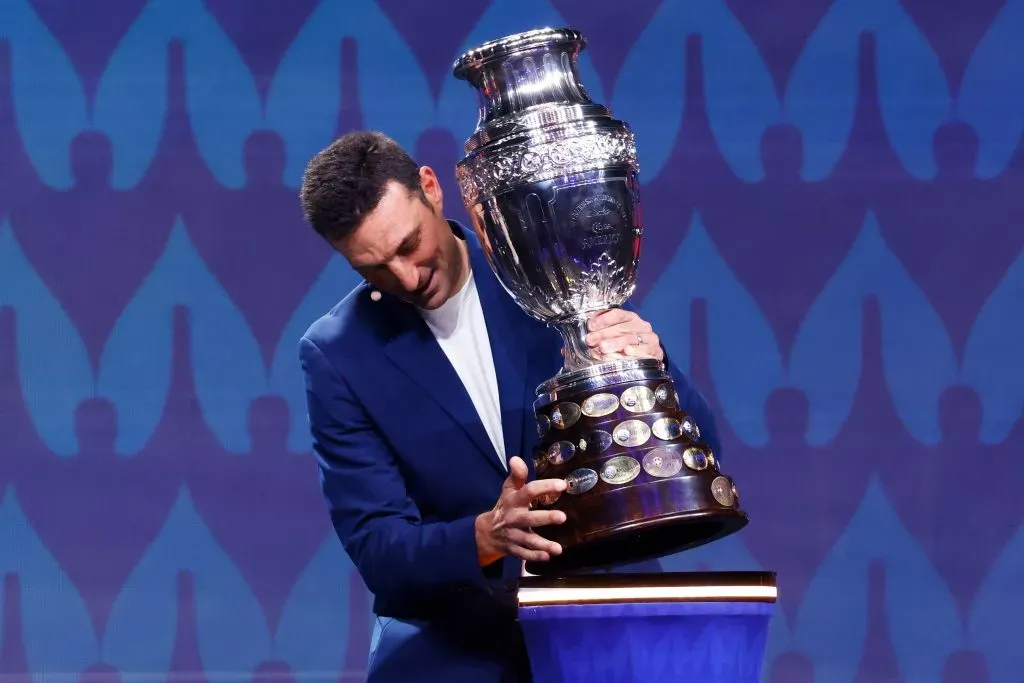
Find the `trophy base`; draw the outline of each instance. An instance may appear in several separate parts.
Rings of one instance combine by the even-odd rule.
[[[776,575],[771,572],[667,572],[656,574],[606,574],[560,578],[523,577],[517,595],[517,614],[525,639],[534,683],[593,683],[601,681],[620,683],[676,682],[683,683],[760,683],[777,598]]]
[[[737,488],[729,475],[722,473],[714,452],[701,438],[700,425],[680,407],[673,380],[659,362],[649,358],[614,361],[557,376],[538,388],[535,412],[541,442],[533,458],[538,478],[564,478],[568,489],[554,500],[538,500],[538,507],[563,511],[567,518],[565,523],[537,528],[535,532],[562,545],[563,552],[547,561],[526,563],[526,572],[537,575],[563,574],[632,563],[658,558],[718,540],[743,528],[749,519],[740,507]]]

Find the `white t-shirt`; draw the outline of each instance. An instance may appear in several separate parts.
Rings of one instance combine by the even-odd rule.
[[[473,403],[503,466],[507,469],[507,458],[504,448],[497,380],[484,317],[471,269],[468,279],[464,286],[438,309],[419,311],[462,381]]]

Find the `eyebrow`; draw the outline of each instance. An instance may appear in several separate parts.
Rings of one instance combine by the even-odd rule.
[[[421,239],[422,223],[417,223],[413,230],[407,235],[399,245],[395,253],[399,254],[410,251],[416,247]],[[357,264],[356,267],[363,269],[371,269],[384,267],[384,263],[375,262],[371,263]]]

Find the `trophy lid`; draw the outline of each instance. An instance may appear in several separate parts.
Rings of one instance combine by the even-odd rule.
[[[474,70],[478,70],[485,64],[519,53],[554,44],[576,44],[578,50],[586,47],[586,40],[582,33],[574,29],[545,27],[506,36],[486,42],[467,51],[456,60],[453,66],[454,76],[462,80],[468,80],[469,73]]]

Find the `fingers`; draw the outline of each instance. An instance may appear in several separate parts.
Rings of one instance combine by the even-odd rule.
[[[656,338],[652,341],[648,342],[645,337],[643,345],[633,345],[627,344],[622,352],[625,355],[631,357],[653,358],[660,361],[664,359],[664,352],[660,344],[660,340]]]
[[[665,359],[659,336],[654,333],[651,325],[634,312],[619,308],[613,308],[593,314],[588,318],[588,333],[583,337],[594,358],[607,361],[625,357]],[[566,357],[566,350],[561,348],[562,357]]]
[[[595,348],[601,341],[624,336],[634,337],[639,334],[645,337],[653,334],[651,325],[632,312],[620,311],[621,316],[617,316],[609,323],[612,313],[619,309],[613,309],[591,319],[588,325],[588,332],[585,338],[587,345]]]
[[[662,360],[664,355],[659,338],[649,323],[641,318],[634,312],[621,309],[612,309],[593,315],[588,321],[588,333],[584,339],[595,355],[609,360],[622,357],[642,357]]]
[[[593,314],[588,320],[588,330],[591,332],[597,332],[609,327],[626,323],[635,320],[639,320],[639,316],[634,312],[619,308],[613,308]]]
[[[559,555],[562,550],[560,545],[533,532],[533,528],[565,523],[567,515],[559,510],[530,509],[530,505],[533,500],[550,494],[560,494],[568,487],[564,479],[544,479],[532,481],[503,496],[508,507],[500,535],[506,552],[527,561],[546,561],[553,555]],[[510,475],[508,480],[512,481],[514,475]],[[514,467],[510,460],[510,471]]]
[[[590,346],[594,346],[599,342],[603,340],[624,336],[630,336],[634,337],[639,334],[644,335],[645,338],[653,334],[652,327],[649,323],[641,319],[636,319],[627,321],[595,331],[589,331],[585,338],[586,343]]]
[[[546,479],[538,479],[530,482],[517,491],[518,501],[524,507],[529,505],[532,501],[550,494],[562,493],[566,490],[567,485],[565,480],[560,478],[550,478]]]
[[[565,522],[567,518],[564,512],[557,510],[531,510],[523,513],[516,521],[516,526],[520,528],[533,528],[552,525],[561,524]]]
[[[553,555],[561,554],[562,549],[559,543],[548,540],[533,532],[520,529],[509,529],[506,536],[509,550],[513,555],[529,561],[546,561]]]
[[[527,562],[545,562],[549,560],[552,554],[544,551],[530,550],[522,548],[518,546],[511,546],[508,553]]]
[[[592,348],[592,352],[596,357],[608,360],[624,357],[663,359],[664,355],[659,336],[652,332],[645,333],[627,333],[619,336],[598,341]]]
[[[626,355],[650,355],[660,350],[660,339],[654,332],[638,333],[627,332],[617,336],[600,340],[593,348],[599,353],[604,354],[620,353]]]

